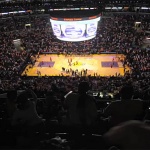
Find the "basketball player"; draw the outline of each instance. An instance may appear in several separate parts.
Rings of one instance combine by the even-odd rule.
[[[52,58],[50,56],[50,62],[52,62]]]
[[[113,65],[112,63],[110,67],[111,67],[112,69]]]

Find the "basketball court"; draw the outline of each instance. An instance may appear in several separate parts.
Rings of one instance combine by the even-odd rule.
[[[80,72],[87,69],[87,74],[85,75],[89,75],[94,76],[96,72],[96,75],[105,76],[112,76],[118,74],[120,74],[122,77],[124,74],[124,69],[122,64],[122,60],[126,57],[124,55],[120,54],[107,54],[83,55],[73,55],[65,56],[67,55],[47,54],[42,54],[35,58],[36,60],[35,64],[32,66],[33,65],[28,65],[22,74],[22,75],[33,76],[62,76],[60,75],[67,76],[72,76],[72,74],[70,70],[76,71],[78,76],[79,74],[80,76]],[[130,69],[126,67],[126,71]],[[69,73],[65,71],[69,69]]]

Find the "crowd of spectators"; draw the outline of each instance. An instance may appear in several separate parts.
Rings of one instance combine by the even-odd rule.
[[[53,34],[49,21],[49,15],[36,15],[24,16],[5,18],[1,20],[2,24],[1,29],[1,62],[1,72],[0,74],[2,79],[6,79],[14,74],[20,73],[20,68],[22,68],[22,65],[25,60],[30,57],[31,53],[37,54],[38,52],[43,53],[73,53],[77,54],[88,53],[86,54],[95,53],[103,53],[101,52],[110,53],[112,52],[117,53],[122,53],[127,56],[125,60],[124,64],[130,67],[134,75],[140,75],[148,77],[149,67],[149,49],[142,49],[143,40],[145,37],[145,28],[149,28],[145,20],[150,16],[147,14],[140,15],[138,14],[122,14],[114,13],[114,15],[110,17],[102,17],[99,23],[98,29],[96,37],[90,40],[81,42],[69,42],[59,41]],[[17,39],[21,39],[21,50],[15,49],[13,41]],[[135,22],[137,20],[142,22],[141,28],[141,32],[136,32]],[[5,22],[5,27],[3,26]],[[140,61],[142,63],[137,63]]]
[[[87,112],[86,108],[85,111],[81,109],[86,105],[88,110],[91,103],[95,110],[94,100],[85,93],[89,90],[98,91],[97,102],[101,98],[104,100],[120,99],[121,96],[119,92],[127,84],[133,88],[130,92],[126,89],[125,95],[132,94],[124,99],[131,99],[132,95],[136,99],[149,100],[150,70],[150,53],[149,49],[142,48],[142,42],[145,37],[145,32],[149,27],[145,20],[150,17],[150,15],[143,15],[124,13],[126,14],[115,14],[110,17],[103,16],[100,20],[96,38],[87,41],[79,42],[63,42],[58,40],[53,34],[49,21],[49,15],[34,15],[6,18],[1,20],[0,53],[1,62],[0,63],[0,92],[3,93],[7,92],[7,103],[2,101],[1,100],[2,115],[1,113],[2,121],[2,136],[8,133],[8,129],[15,131],[15,138],[17,134],[17,138],[15,142],[10,140],[12,143],[8,142],[9,137],[14,137],[14,133],[12,133],[1,141],[14,146],[14,142],[18,146],[35,146],[37,141],[39,141],[37,131],[43,133],[44,123],[46,124],[46,131],[50,134],[49,138],[55,136],[54,132],[63,130],[58,127],[64,122],[64,114],[70,109],[69,106],[73,105],[69,97],[67,101],[67,93],[71,91],[80,93],[74,94],[77,101],[78,97],[81,101],[84,99],[88,99],[88,104],[84,101],[79,104],[79,114],[81,114],[81,124],[87,129],[89,135],[89,125],[87,128],[86,119],[83,117]],[[23,68],[30,63],[30,56],[39,53],[67,53],[84,54],[97,53],[99,54],[103,52],[108,53],[114,52],[115,53],[121,53],[126,55],[125,61],[123,63],[131,68],[131,72],[126,72],[124,76],[100,77],[102,76],[68,77],[61,76],[55,77],[32,77],[20,76]],[[101,120],[97,123],[101,129],[97,133],[103,134],[102,133],[110,128],[110,124],[106,121]],[[140,31],[136,28],[134,24],[137,20],[143,22]],[[16,39],[21,39],[21,45],[19,48],[15,47],[13,41]],[[85,84],[81,89],[79,85],[84,81],[89,83],[89,88],[87,89]],[[109,134],[106,134],[106,138],[114,137],[111,131]],[[22,94],[17,97],[17,92],[21,91],[25,90]],[[10,97],[9,95],[11,90],[14,92]],[[43,140],[47,138],[40,134]],[[40,118],[42,117],[47,120],[45,122]],[[114,96],[109,97],[108,93],[110,93]],[[54,128],[54,121],[57,126],[57,128]],[[15,103],[17,103],[17,110],[16,112]],[[14,100],[13,98],[9,100],[9,98],[15,96]],[[44,99],[37,100],[37,97]],[[28,101],[29,98],[34,100],[32,101]],[[103,98],[99,96],[103,93]],[[67,106],[64,106],[64,102],[66,102]],[[97,109],[100,109],[98,105],[96,105]],[[107,117],[111,116],[113,114],[109,114]],[[129,120],[138,118],[129,118]],[[133,148],[135,146],[133,142],[132,144]],[[11,110],[7,108],[11,106]],[[10,127],[10,123],[14,128]],[[88,119],[94,114],[88,114],[91,115]],[[119,144],[125,148],[124,145]],[[33,142],[34,137],[36,140]],[[12,123],[10,119],[13,119]],[[15,112],[13,116],[13,111]],[[76,127],[78,128],[78,123]]]

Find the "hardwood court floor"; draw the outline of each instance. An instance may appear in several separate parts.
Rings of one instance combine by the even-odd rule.
[[[69,56],[52,54],[48,54],[44,55],[40,55],[39,58],[36,58],[36,62],[34,66],[32,67],[29,66],[31,65],[28,65],[22,74],[23,75],[24,75],[26,71],[27,76],[38,76],[36,71],[40,71],[41,72],[41,76],[46,76],[44,75],[51,76],[58,76],[62,73],[63,73],[64,76],[68,75],[72,75],[71,74],[67,74],[64,72],[61,71],[63,66],[66,69],[70,69],[70,68],[74,70],[78,69],[78,71],[80,71],[84,69],[88,69],[88,75],[89,75],[93,76],[95,72],[99,75],[102,76],[109,76],[116,75],[116,73],[121,75],[122,77],[124,74],[124,69],[122,65],[121,61],[119,61],[119,58],[124,59],[125,56],[120,54],[103,54],[85,55],[87,56],[79,55],[75,55]],[[72,63],[69,67],[68,60],[72,59]],[[113,63],[113,58],[114,60],[115,65],[111,67],[111,66]],[[52,60],[50,62],[50,56]],[[78,64],[76,64],[77,61]],[[126,69],[129,70],[129,68]]]

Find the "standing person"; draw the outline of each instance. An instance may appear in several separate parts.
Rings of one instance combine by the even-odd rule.
[[[113,56],[112,62],[114,62],[114,58]]]
[[[50,62],[52,62],[52,58],[50,56]]]
[[[114,66],[114,57],[112,60],[112,66]]]
[[[78,93],[70,92],[65,96],[65,101],[64,105],[68,112],[68,118],[67,118],[69,122],[69,126],[74,127],[81,127],[86,133],[86,129],[87,129],[95,124],[97,117],[97,110],[95,100],[93,97],[88,95],[87,92],[90,88],[89,89],[89,84],[86,82],[81,82],[78,87]]]
[[[112,69],[113,65],[112,63],[110,67],[111,67]]]
[[[57,54],[58,58],[60,54],[58,50]]]

